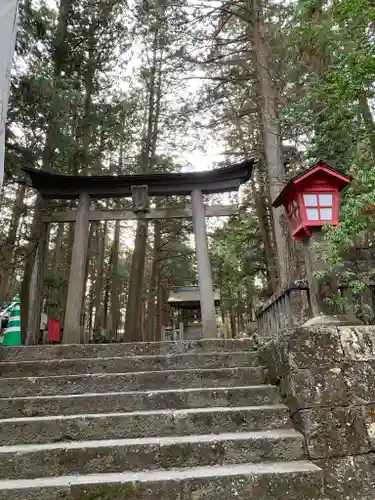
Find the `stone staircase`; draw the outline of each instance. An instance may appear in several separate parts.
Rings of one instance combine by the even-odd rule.
[[[287,409],[280,401],[277,388],[263,383],[262,370],[257,364],[257,357],[251,339],[126,344],[41,346],[1,349],[0,354],[0,494],[1,500],[225,500],[240,499],[253,500],[308,500],[321,498],[322,477],[320,469],[304,459],[302,437],[292,429]]]

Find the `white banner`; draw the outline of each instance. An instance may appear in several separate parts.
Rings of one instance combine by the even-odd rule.
[[[17,27],[17,14],[18,0],[0,0],[0,190],[2,186],[4,174],[5,135],[5,128],[7,113],[9,96],[11,73],[11,69],[15,46]]]

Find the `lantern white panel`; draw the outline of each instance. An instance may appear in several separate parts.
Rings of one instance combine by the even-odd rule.
[[[332,220],[332,208],[321,208],[320,211],[320,216],[321,220]]]
[[[319,202],[320,206],[328,207],[332,207],[333,205],[333,198],[332,194],[328,193],[330,194],[319,194]]]
[[[306,207],[316,207],[318,206],[317,195],[315,194],[305,194],[303,195],[304,201],[304,203]]]
[[[307,208],[306,211],[307,219],[311,221],[315,221],[319,220],[319,213],[318,208]]]

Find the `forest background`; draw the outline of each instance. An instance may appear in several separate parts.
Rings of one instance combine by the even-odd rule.
[[[373,108],[375,73],[375,6],[368,0],[294,0],[287,3],[265,0],[21,0],[19,29],[13,70],[6,136],[5,180],[0,199],[0,303],[20,293],[29,286],[35,252],[35,194],[26,185],[17,183],[23,167],[33,167],[66,174],[125,174],[141,172],[171,172],[212,169],[253,157],[258,161],[251,181],[239,191],[240,215],[207,222],[214,281],[222,293],[221,317],[233,336],[248,329],[261,302],[292,280],[304,278],[303,256],[300,247],[290,239],[284,215],[270,205],[288,178],[320,159],[355,178],[342,199],[339,229],[326,232],[331,244],[326,266],[338,269],[347,250],[372,247],[374,239],[375,189],[375,132]],[[139,332],[139,339],[160,339],[162,325],[168,322],[167,298],[172,287],[196,284],[196,269],[191,221],[176,219],[150,222],[146,229],[130,221],[91,223],[83,320],[91,336],[106,331],[111,339],[123,338],[130,329]],[[63,319],[73,237],[71,224],[51,225],[48,236],[48,252],[43,292],[44,308],[49,317]],[[342,271],[339,278],[358,294],[371,280],[373,272],[371,264],[364,274]],[[186,198],[153,199],[157,208],[185,206]],[[96,201],[97,208],[130,208],[131,200]],[[231,203],[232,196],[210,197],[207,202]],[[63,202],[49,206],[52,211],[61,208]]]

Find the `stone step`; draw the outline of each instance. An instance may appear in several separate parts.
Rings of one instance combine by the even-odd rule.
[[[186,409],[180,410],[160,410],[119,413],[92,414],[46,417],[30,417],[14,419],[0,419],[0,445],[5,445],[67,441],[136,438],[160,436],[180,436],[195,434],[243,432],[270,429],[291,428],[289,412],[284,404],[263,406]]]
[[[0,378],[0,393],[2,397],[22,397],[36,395],[80,394],[89,392],[102,393],[112,391],[171,389],[195,387],[232,386],[237,386],[262,384],[264,378],[262,369],[253,367],[239,367],[237,368],[225,368],[217,370],[204,369],[198,370],[171,370],[148,372],[97,374],[67,375],[43,377]]]
[[[261,463],[257,464],[249,463],[234,465],[215,466],[175,469],[169,471],[159,470],[149,472],[85,475],[79,475],[45,478],[30,480],[17,479],[12,481],[0,481],[0,500],[148,500],[236,500],[240,499],[253,500],[316,500],[321,498],[322,478],[320,469],[307,461],[295,461],[293,462]]]
[[[88,413],[123,412],[140,410],[175,409],[213,407],[227,407],[276,404],[281,402],[279,392],[275,386],[267,385],[257,385],[255,386],[233,387],[217,387],[178,389],[146,391],[112,392],[99,394],[93,393],[87,393],[71,395],[25,397],[21,398],[0,398],[0,415],[4,418],[11,418],[49,415],[54,416]]]
[[[69,374],[100,373],[118,373],[182,369],[191,369],[210,368],[214,369],[241,366],[257,366],[257,355],[253,352],[234,352],[230,353],[222,352],[220,353],[187,353],[175,355],[154,355],[142,356],[82,358],[36,361],[12,361],[0,362],[0,377],[34,377]]]
[[[280,429],[254,432],[230,433],[165,437],[88,441],[64,442],[44,444],[13,445],[0,447],[0,479],[26,479],[64,475],[108,473],[119,473],[125,471],[150,471],[162,469],[248,463],[277,460],[301,460],[303,456],[302,436],[292,429]]]
[[[9,361],[32,361],[50,359],[64,359],[106,357],[117,357],[137,355],[156,355],[179,354],[191,352],[200,353],[243,351],[254,351],[254,341],[250,339],[203,339],[194,341],[141,342],[137,343],[107,344],[48,345],[7,347],[0,348],[0,360]]]

